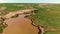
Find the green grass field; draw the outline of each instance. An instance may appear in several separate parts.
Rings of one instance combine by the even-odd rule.
[[[49,5],[42,5],[38,6],[37,11],[35,11],[35,15],[31,16],[34,18],[34,22],[36,25],[40,25],[44,27],[47,32],[45,33],[48,34],[60,34],[60,5],[58,5],[52,4],[54,5],[51,4]]]
[[[0,15],[4,15],[10,12],[21,10],[28,9],[34,8],[31,6],[37,5],[35,4],[21,4],[17,3],[19,4],[0,4],[0,10],[1,9],[1,7],[6,8],[5,10],[1,10],[0,11],[2,14],[0,14]]]

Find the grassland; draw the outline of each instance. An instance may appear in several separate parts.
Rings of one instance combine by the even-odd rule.
[[[60,5],[50,4],[52,5],[42,5],[38,6],[37,11],[35,11],[35,15],[31,16],[34,18],[34,23],[37,25],[43,26],[44,30],[45,28],[46,34],[60,34]]]
[[[2,7],[7,9],[1,10],[0,10],[1,14],[0,15],[4,15],[10,12],[21,10],[26,9],[31,9],[32,8],[31,5],[33,6],[33,4],[21,4],[17,3],[19,4],[0,4],[0,9],[1,9]],[[35,5],[35,4],[34,3],[34,5]]]
[[[33,8],[38,10],[35,11],[35,15],[32,15],[31,18],[33,18],[34,19],[34,22],[37,25],[43,26],[43,28],[45,29],[46,32],[46,34],[60,34],[60,5],[59,4],[0,4],[0,7],[6,7],[6,9],[5,10],[0,11],[1,13],[0,15],[4,15],[10,12],[17,11],[17,10],[30,9],[30,8]],[[1,29],[1,28],[0,28]],[[0,31],[1,31],[1,30]]]

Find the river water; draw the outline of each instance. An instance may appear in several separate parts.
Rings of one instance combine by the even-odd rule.
[[[4,30],[2,34],[38,34],[38,30],[39,31],[37,27],[36,27],[31,24],[31,20],[27,18],[24,18],[24,15],[20,15],[19,17],[8,19],[4,21],[9,25],[4,29]]]

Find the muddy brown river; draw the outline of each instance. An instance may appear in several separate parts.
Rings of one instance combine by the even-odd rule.
[[[38,30],[39,31],[37,27],[36,27],[31,24],[31,20],[27,18],[24,18],[24,15],[20,15],[19,17],[8,19],[4,21],[8,24],[8,27],[5,28],[2,34],[38,34]]]

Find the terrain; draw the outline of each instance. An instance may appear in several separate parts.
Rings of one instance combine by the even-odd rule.
[[[15,34],[15,32],[18,32],[16,34],[19,34],[19,33],[21,34],[25,34],[25,33],[28,34],[29,32],[30,34],[60,34],[60,4],[43,4],[43,3],[42,4],[33,4],[33,3],[32,4],[19,4],[19,3],[18,4],[15,3],[15,4],[12,3],[12,4],[0,4],[0,16],[2,16],[3,17],[3,19],[1,19],[1,23],[3,23],[4,22],[4,24],[2,24],[3,26],[0,25],[0,32],[3,32],[3,34]],[[27,16],[23,16],[23,17],[21,16],[22,14],[26,14]],[[17,30],[14,32],[14,31],[11,30]],[[29,9],[33,9],[33,13],[32,10]],[[31,22],[34,22],[31,24]],[[35,11],[34,9],[36,9]],[[26,12],[24,12],[25,10]],[[21,31],[22,33],[20,33]],[[12,18],[11,15],[12,15]],[[13,23],[13,22],[15,22]],[[4,28],[2,29],[2,28]],[[17,12],[18,11],[18,12]],[[24,12],[24,13],[23,12]],[[18,17],[17,16],[18,16]],[[20,17],[19,17],[20,16]],[[30,30],[31,29],[31,30]],[[13,33],[12,32],[13,32]],[[24,32],[24,33],[23,33]]]

